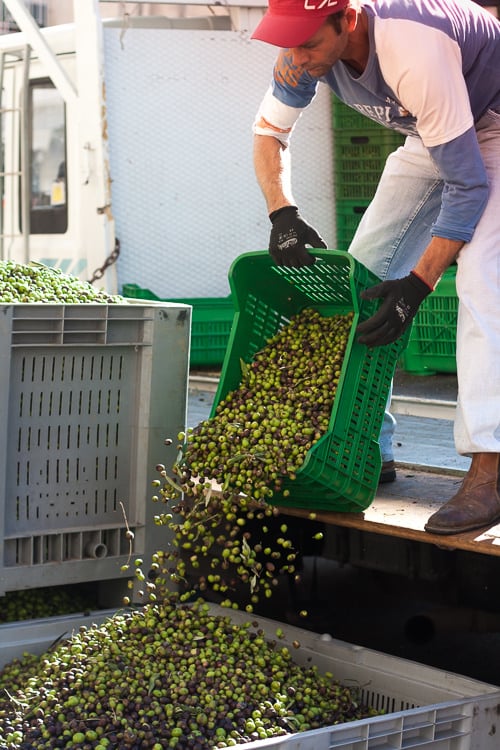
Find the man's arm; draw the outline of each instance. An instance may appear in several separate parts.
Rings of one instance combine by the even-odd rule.
[[[307,251],[307,247],[318,248],[326,248],[326,244],[316,230],[304,221],[293,201],[290,176],[290,157],[287,147],[275,137],[255,134],[254,139],[254,162],[256,175],[267,205],[269,216],[272,226],[269,244],[269,251],[276,264],[292,267],[298,267],[314,264],[314,257]]]
[[[264,135],[254,135],[254,166],[256,177],[266,202],[269,214],[282,207],[294,204],[291,187],[290,164],[290,156],[288,148],[275,137]]]
[[[414,268],[414,272],[432,289],[434,288],[445,270],[454,262],[460,250],[465,243],[461,241],[452,240],[436,236],[434,236]]]

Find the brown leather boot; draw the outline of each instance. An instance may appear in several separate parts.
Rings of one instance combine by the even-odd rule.
[[[457,493],[436,512],[430,517],[425,526],[425,530],[431,533],[449,535],[491,526],[500,520],[500,453],[474,453],[472,457],[472,463]]]

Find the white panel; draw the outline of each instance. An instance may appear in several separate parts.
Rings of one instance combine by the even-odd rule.
[[[232,260],[243,252],[267,248],[270,225],[265,204],[253,172],[251,127],[258,106],[270,79],[276,50],[238,32],[160,29],[105,29],[106,74],[113,203],[117,237],[121,240],[121,256],[118,263],[119,287],[128,282],[150,289],[161,298],[222,297],[229,293],[228,272]],[[330,247],[334,247],[333,158],[330,95],[324,86],[313,106],[301,117],[292,141],[295,197],[304,215],[322,233]]]

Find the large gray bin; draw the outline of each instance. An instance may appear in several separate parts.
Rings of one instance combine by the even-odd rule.
[[[0,592],[80,582],[120,579],[124,587],[132,572],[123,575],[119,570],[129,557],[128,525],[134,534],[132,556],[144,557],[145,566],[153,551],[165,543],[166,528],[155,527],[151,485],[157,463],[173,463],[177,433],[185,427],[188,383],[191,312],[189,305],[162,302],[136,304],[18,304],[0,306]],[[115,606],[119,587],[109,585],[110,606]],[[163,444],[168,436],[174,439],[171,448]]]
[[[381,750],[499,750],[498,718],[500,709],[500,688],[480,681],[348,643],[265,618],[211,605],[212,614],[228,617],[236,624],[251,622],[253,628],[261,628],[269,640],[276,641],[278,626],[282,633],[279,639],[279,647],[288,647],[295,661],[305,667],[315,666],[320,673],[329,672],[343,684],[358,689],[360,701],[386,714],[300,733],[277,737],[239,745],[244,750]],[[101,613],[90,615],[58,617],[0,626],[0,667],[13,658],[20,658],[25,651],[41,654],[58,638],[71,636],[81,625],[100,624],[113,613]]]

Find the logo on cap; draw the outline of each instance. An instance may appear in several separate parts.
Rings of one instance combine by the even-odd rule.
[[[321,10],[327,8],[333,8],[338,5],[339,0],[321,0],[317,3],[310,3],[309,0],[304,0],[304,10]]]

